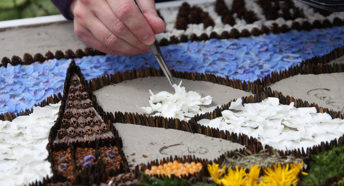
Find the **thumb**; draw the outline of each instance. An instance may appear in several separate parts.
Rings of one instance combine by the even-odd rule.
[[[155,6],[155,4],[154,0],[136,0],[137,3],[141,10],[142,10],[143,14],[148,22],[155,33],[156,34],[160,33],[164,31],[165,31],[165,24],[163,20],[158,16]]]

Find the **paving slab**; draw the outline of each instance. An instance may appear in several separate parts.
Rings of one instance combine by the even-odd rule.
[[[49,50],[53,52],[60,50],[64,51],[70,49],[75,50],[81,48],[85,48],[85,45],[74,35],[73,26],[73,22],[60,22],[62,23],[57,23],[45,25],[28,27],[21,27],[6,29],[0,31],[0,60],[3,57],[11,57],[15,55],[22,57],[26,53],[34,54],[37,53],[43,53],[43,55]]]
[[[226,140],[211,137],[200,134],[194,134],[187,132],[171,129],[157,128],[130,124],[116,123],[114,125],[123,141],[123,151],[127,158],[128,162],[132,169],[137,165],[143,163],[145,164],[157,159],[163,159],[172,156],[176,156],[180,157],[190,155],[199,158],[212,160],[217,158],[226,152],[244,148],[242,145]]]
[[[115,112],[119,111],[124,112],[135,112],[143,114],[141,107],[149,106],[149,99],[150,95],[149,90],[156,94],[161,91],[167,91],[173,94],[174,90],[170,85],[165,77],[148,77],[146,78],[139,78],[137,79],[124,81],[120,83],[107,86],[100,89],[94,92],[98,102],[102,107],[104,111],[111,112]],[[226,86],[204,81],[195,81],[183,79],[179,79],[175,78],[176,83],[182,81],[182,86],[184,86],[187,91],[194,91],[199,93],[203,96],[209,95],[213,97],[213,103],[211,106],[227,104],[230,100],[245,96],[251,95],[251,93],[236,89]]]
[[[341,57],[340,57],[336,59],[331,61],[329,64],[344,64],[344,56],[343,56]]]
[[[344,77],[344,73],[333,73],[329,74],[323,74],[315,75],[311,74],[305,75],[297,75],[280,81],[270,86],[272,90],[280,91],[285,95],[289,95],[298,98],[302,99],[311,103],[316,103],[320,106],[344,113],[344,82],[343,84]]]

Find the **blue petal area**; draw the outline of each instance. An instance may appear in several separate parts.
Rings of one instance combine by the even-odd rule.
[[[273,72],[282,71],[298,64],[302,61],[317,56],[321,56],[328,53],[332,50],[339,47],[344,46],[344,27],[335,27],[326,29],[315,29],[310,32],[302,31],[293,31],[282,34],[272,34],[255,37],[244,38],[233,40],[223,40],[211,39],[207,41],[199,42],[190,42],[160,47],[170,68],[177,71],[182,71],[214,74],[220,76],[227,76],[232,79],[238,79],[248,81],[253,81],[263,77]],[[11,112],[17,113],[30,108],[53,94],[62,93],[66,72],[71,60],[61,59],[49,60],[42,64],[37,63],[27,66],[22,65],[3,67],[0,68],[0,113]],[[146,54],[125,57],[108,55],[104,56],[88,56],[80,59],[76,59],[76,64],[79,65],[86,79],[89,80],[103,75],[112,74],[119,71],[122,72],[129,70],[151,67],[160,68],[154,57],[150,52]]]

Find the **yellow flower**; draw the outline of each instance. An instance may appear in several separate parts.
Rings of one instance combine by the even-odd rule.
[[[227,166],[223,166],[220,170],[219,167],[219,165],[215,163],[211,164],[213,165],[208,164],[208,170],[210,174],[213,181],[218,184],[221,184],[220,177],[224,174],[226,167]]]
[[[247,181],[246,185],[249,186],[254,186],[258,185],[257,183],[260,172],[260,169],[258,165],[254,165],[253,167],[251,164],[250,168],[250,172],[247,175]]]
[[[290,165],[292,170],[293,168],[297,173],[297,175],[299,171],[302,170],[303,166],[304,162],[303,164],[303,160],[301,163],[297,164],[292,164]],[[309,175],[307,174],[309,173],[305,172],[302,171],[301,174],[304,175]]]
[[[261,185],[273,185],[284,186],[297,185],[298,181],[298,175],[300,171],[302,168],[303,163],[299,163],[301,164],[287,164],[283,166],[280,164],[274,165],[273,168],[265,168],[264,171],[266,175],[261,177],[262,181],[258,184]]]
[[[246,168],[241,168],[239,169],[237,165],[235,170],[231,169],[228,169],[228,171],[227,176],[226,174],[222,180],[221,178],[221,183],[225,186],[240,186],[245,185],[247,181],[247,177]]]

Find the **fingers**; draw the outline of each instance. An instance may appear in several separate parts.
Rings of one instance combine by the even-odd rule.
[[[84,5],[78,1],[77,1],[75,6],[73,6],[74,19],[75,31],[76,35],[87,45],[107,53],[121,55],[125,55],[136,54],[146,52],[134,47],[129,44],[123,40],[111,33],[101,21]]]
[[[132,47],[137,48],[143,51],[148,51],[149,47],[145,45],[134,36],[129,30],[124,23],[123,23],[116,17],[112,11],[112,10],[106,2],[102,3],[99,3],[99,1],[93,0],[89,0],[87,5],[92,11],[95,15],[112,34],[129,43]]]
[[[155,41],[155,34],[164,31],[165,25],[163,21],[158,17],[153,0],[138,0],[138,4],[142,9],[142,14],[134,0],[108,0],[104,1],[90,0],[73,0],[71,8],[74,15],[75,32],[86,44],[99,50],[109,53],[114,53],[118,52],[122,55],[143,53],[151,50],[147,47]]]
[[[80,39],[81,39],[86,46],[96,48],[100,51],[110,54],[114,52],[115,51],[112,51],[106,47],[95,38],[94,37],[90,31],[88,31],[88,29],[84,27],[79,24],[78,24],[74,26],[74,28],[75,32]]]
[[[154,42],[155,38],[154,33],[150,26],[150,25],[142,14],[137,6],[133,0],[106,0],[109,5],[116,16],[121,22],[125,24],[128,29],[142,42],[147,45],[151,45]]]
[[[95,36],[96,39],[102,43],[108,48],[112,50],[118,51],[122,53],[141,53],[143,52],[138,49],[133,47],[121,39],[114,35],[108,30],[106,28],[100,21],[90,19],[92,20],[88,21],[93,23],[91,24],[86,23],[87,27],[91,32],[93,36]]]
[[[155,4],[154,0],[137,0],[137,2],[141,9],[146,19],[150,25],[153,30],[155,34],[161,33],[161,32],[165,31],[165,24],[163,20],[158,16],[155,6]]]

